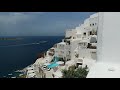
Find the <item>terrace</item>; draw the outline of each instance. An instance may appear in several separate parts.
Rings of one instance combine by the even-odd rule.
[[[93,45],[90,43],[89,42],[87,48],[92,49],[97,49],[97,46],[95,45]]]

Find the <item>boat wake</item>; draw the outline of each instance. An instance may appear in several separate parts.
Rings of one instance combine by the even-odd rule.
[[[1,47],[10,47],[17,46],[21,46],[34,45],[43,44],[47,42],[48,41],[43,41],[36,43],[32,43],[22,44],[14,45],[10,45],[0,46]]]

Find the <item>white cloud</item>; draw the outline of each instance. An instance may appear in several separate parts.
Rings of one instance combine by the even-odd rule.
[[[5,13],[0,13],[0,35],[4,35],[2,36],[9,35],[42,35],[46,33],[46,34],[57,35],[55,34],[59,33],[57,34],[62,33],[67,29],[72,28],[74,28],[80,24],[82,22],[79,19],[66,18],[66,15],[64,18],[62,15],[56,14],[55,15],[58,15],[54,17],[54,15],[55,14],[49,14],[52,15],[51,17],[47,15],[50,15],[45,13],[49,13],[47,12],[7,12]],[[45,17],[44,15],[45,14]],[[51,32],[48,32],[49,31]]]
[[[35,17],[35,15],[39,15],[37,14],[41,15],[47,12],[11,12],[9,13],[8,13],[4,15],[5,14],[0,14],[0,22],[4,24],[15,24],[21,21],[25,21],[31,19]]]
[[[8,34],[13,35],[15,35],[22,34],[24,30],[24,33],[29,33],[31,29],[33,32],[32,28],[34,29],[36,27],[36,23],[35,25],[33,24],[37,22],[40,23],[37,21],[36,20],[37,17],[38,19],[39,15],[42,15],[46,12],[8,12],[4,13],[0,13],[0,35],[10,35]],[[40,24],[37,24],[37,28],[39,25]]]
[[[9,13],[5,15],[1,14],[0,17],[0,22],[4,24],[15,24],[20,21],[24,21],[29,19],[30,18],[29,15],[22,13]]]

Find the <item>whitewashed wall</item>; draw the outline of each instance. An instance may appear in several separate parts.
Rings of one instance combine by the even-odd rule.
[[[113,62],[120,63],[120,39],[119,41],[120,37],[120,12],[105,12],[98,14],[100,15],[99,19],[99,23],[98,38],[98,52],[97,50],[98,54],[97,57],[98,61],[105,62]]]
[[[65,37],[69,37],[72,36],[72,30],[66,30],[66,34]]]

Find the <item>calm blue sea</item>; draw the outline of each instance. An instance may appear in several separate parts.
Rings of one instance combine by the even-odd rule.
[[[8,73],[9,74],[15,71],[23,68],[35,62],[37,58],[37,54],[44,51],[48,50],[50,48],[56,43],[60,42],[64,37],[62,36],[25,36],[27,37],[23,36],[25,37],[12,37],[12,38],[21,38],[22,39],[16,40],[0,40],[0,77],[6,77],[4,76],[8,77]],[[34,43],[38,43],[42,41],[47,41],[46,43],[36,44],[32,44]],[[9,37],[6,38],[11,38]],[[2,38],[1,36],[0,38]]]

